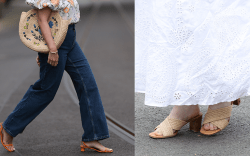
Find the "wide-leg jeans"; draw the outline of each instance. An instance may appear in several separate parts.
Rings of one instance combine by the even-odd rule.
[[[84,133],[82,137],[82,141],[86,141],[99,140],[104,139],[109,137],[109,134],[105,115],[101,99],[95,79],[88,62],[76,40],[76,35],[75,24],[69,25],[67,34],[65,39],[63,43],[58,50],[59,58],[58,66],[54,67],[47,63],[48,58],[48,54],[38,53],[40,60],[40,79],[36,81],[34,85],[31,85],[26,93],[14,110],[7,118],[3,124],[3,128],[12,136],[15,137],[24,130],[26,126],[40,114],[48,105],[53,99],[59,87],[63,75],[64,69],[69,74],[73,82],[74,86],[76,90],[79,101],[82,124],[83,130],[84,128]]]

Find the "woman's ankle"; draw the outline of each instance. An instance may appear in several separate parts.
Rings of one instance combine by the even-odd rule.
[[[13,138],[3,127],[3,133],[5,139],[6,137],[9,141],[9,139],[13,139]]]
[[[186,121],[187,120],[196,116],[199,114],[200,110],[198,105],[191,105],[187,106],[174,106],[169,116],[171,117],[169,118],[174,118]]]

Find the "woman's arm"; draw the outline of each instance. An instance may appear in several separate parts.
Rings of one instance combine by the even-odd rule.
[[[48,22],[50,15],[52,11],[49,7],[46,7],[42,9],[38,9],[38,23],[40,27],[42,34],[43,38],[45,39],[46,43],[47,44],[50,51],[51,52],[56,52],[57,50],[56,45],[51,34],[51,31]],[[58,62],[58,57],[59,59],[58,53],[55,54],[49,53],[48,59],[48,63],[52,65],[53,66],[57,66]]]

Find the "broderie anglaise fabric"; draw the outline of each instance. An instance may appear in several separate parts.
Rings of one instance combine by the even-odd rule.
[[[78,0],[25,0],[25,3],[31,6],[33,7],[31,8],[36,8],[41,9],[45,7],[48,7],[54,11],[58,10],[60,15],[63,18],[61,19],[67,20],[71,18],[72,18],[71,23],[78,23],[80,19],[80,14],[79,5],[77,1]]]
[[[145,92],[145,104],[151,106],[184,105],[191,105],[195,104],[206,105],[210,105],[227,101],[232,101],[240,97],[249,95],[250,91],[250,7],[250,1],[240,0],[167,0],[162,1],[156,0],[135,0],[135,7],[135,92]]]

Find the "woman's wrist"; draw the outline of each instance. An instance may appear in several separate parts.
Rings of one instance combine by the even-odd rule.
[[[49,48],[49,52],[54,52],[59,51],[55,48]]]
[[[58,50],[54,51],[50,51],[50,53],[55,54],[59,53],[58,52]]]

